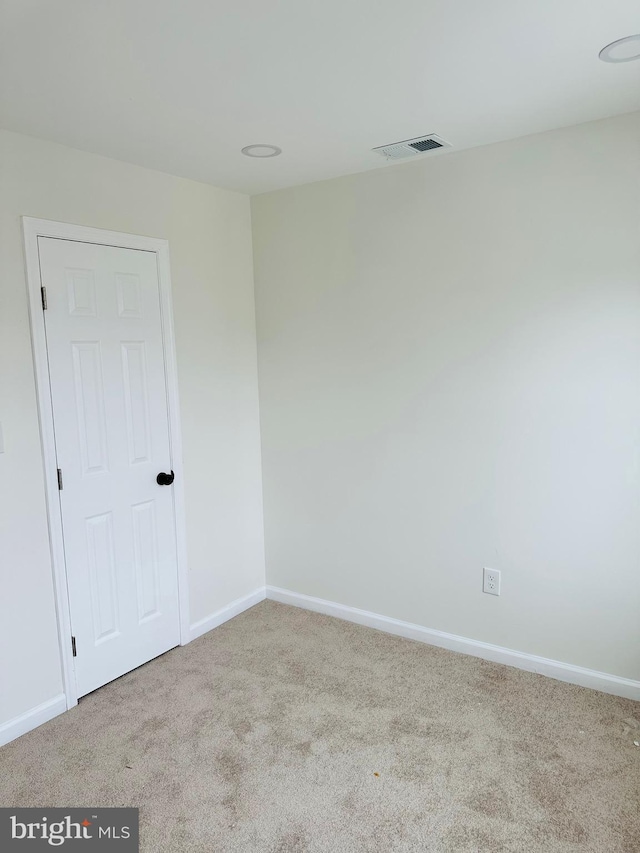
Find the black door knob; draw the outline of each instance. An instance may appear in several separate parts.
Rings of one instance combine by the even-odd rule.
[[[156,480],[159,485],[171,485],[174,480],[174,474],[173,469],[169,474],[164,472],[160,472],[157,476]]]

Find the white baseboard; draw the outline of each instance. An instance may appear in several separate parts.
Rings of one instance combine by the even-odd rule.
[[[265,587],[261,587],[251,593],[235,600],[226,606],[206,617],[194,623],[190,627],[190,640],[193,640],[215,628],[264,600],[266,596],[266,592]]]
[[[0,746],[4,745],[55,717],[67,710],[67,703],[64,693],[49,700],[0,725]]]
[[[452,650],[550,677],[555,679],[619,696],[640,701],[640,681],[633,680],[525,653],[432,629],[329,601],[267,585],[266,594],[269,599],[332,616],[406,638]]]
[[[67,704],[65,695],[61,694],[0,725],[0,746],[6,744],[67,710]],[[227,621],[265,599],[266,594],[265,587],[261,587],[251,593],[230,603],[230,604],[190,626],[190,640],[195,639]]]

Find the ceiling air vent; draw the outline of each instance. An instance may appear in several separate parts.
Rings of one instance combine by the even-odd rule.
[[[426,152],[443,148],[450,147],[450,144],[434,134],[429,135],[387,145],[374,148],[373,150],[379,152],[388,159],[397,160],[412,157]]]

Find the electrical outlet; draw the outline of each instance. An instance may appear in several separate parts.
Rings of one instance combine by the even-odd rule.
[[[485,567],[483,570],[483,592],[489,594],[499,596],[500,594],[501,578],[501,571]]]

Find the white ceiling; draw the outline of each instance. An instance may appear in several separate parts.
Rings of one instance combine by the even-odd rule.
[[[385,160],[370,148],[434,132],[454,144],[452,151],[640,109],[640,61],[616,65],[599,62],[597,53],[605,43],[640,31],[639,0],[326,0],[0,0],[0,123],[2,127],[224,187],[254,193],[385,166]],[[254,143],[272,143],[284,149],[281,157],[255,161],[240,154],[241,147]],[[449,156],[444,152],[422,156]]]

